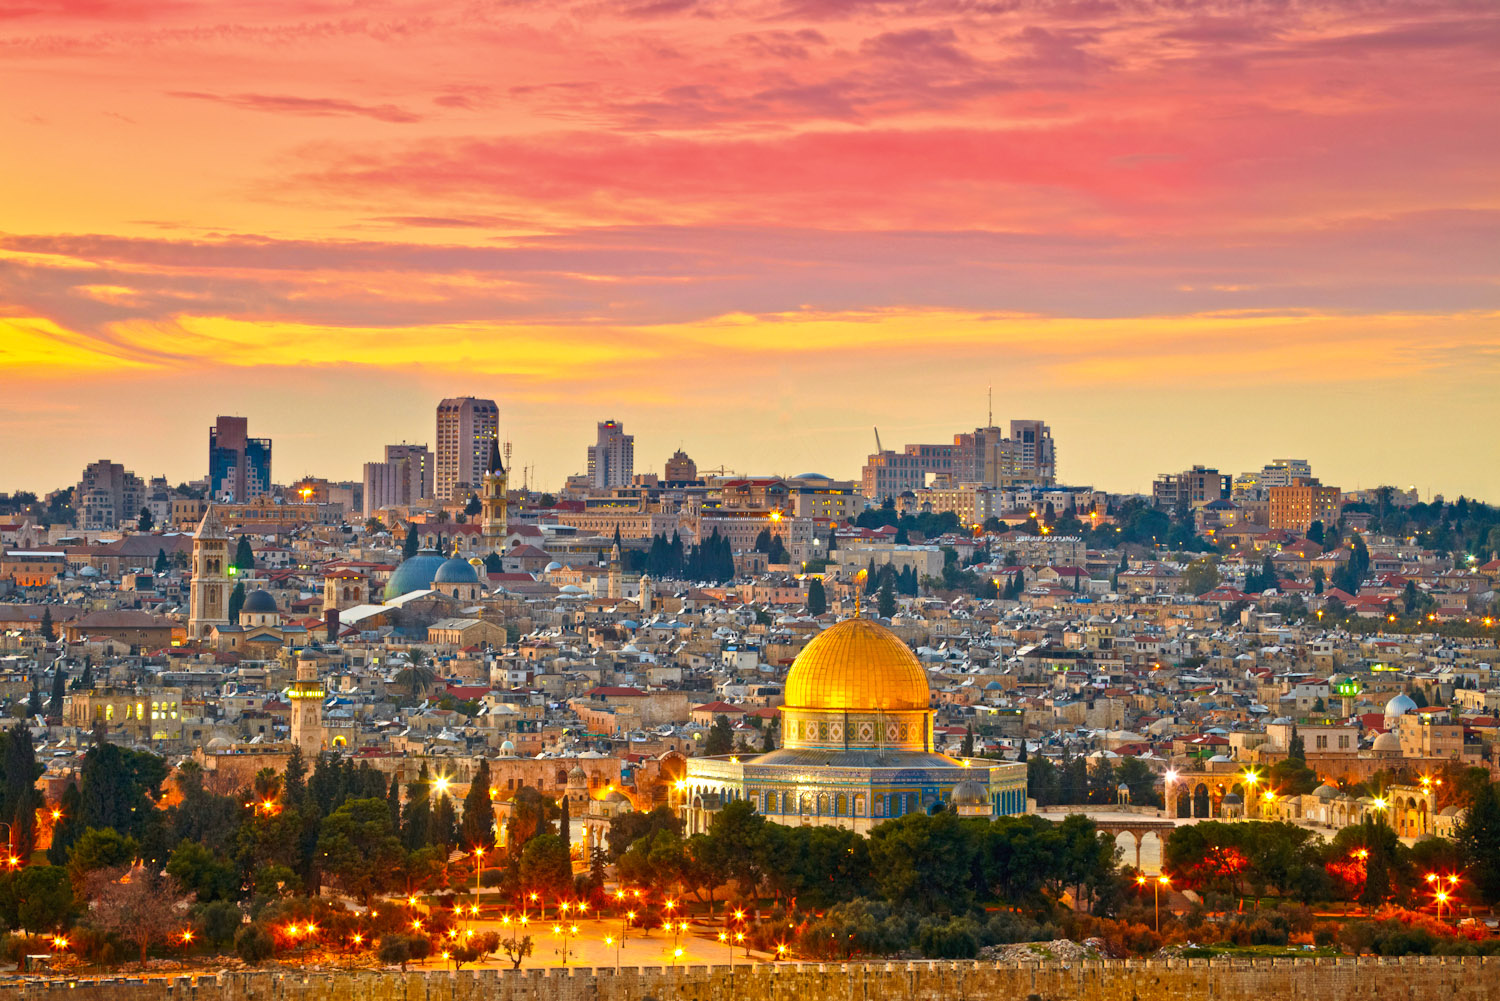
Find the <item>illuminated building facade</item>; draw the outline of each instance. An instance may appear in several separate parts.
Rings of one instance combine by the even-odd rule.
[[[686,776],[675,794],[689,834],[706,830],[718,810],[731,801],[745,800],[771,821],[791,825],[838,826],[864,834],[884,820],[945,805],[968,816],[992,817],[1026,812],[1026,765],[1013,763],[969,763],[935,752],[928,683],[923,667],[901,639],[875,621],[857,618],[842,621],[814,638],[797,657],[788,676],[781,714],[782,748],[753,758],[719,757],[688,759]]]

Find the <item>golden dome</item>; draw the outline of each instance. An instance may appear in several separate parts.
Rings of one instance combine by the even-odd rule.
[[[888,629],[869,619],[848,619],[834,625],[811,640],[793,662],[785,688],[785,708],[793,709],[864,711],[928,710],[930,689],[922,665],[903,641]]]

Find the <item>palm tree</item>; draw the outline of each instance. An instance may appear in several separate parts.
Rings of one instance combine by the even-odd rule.
[[[421,662],[419,656],[414,655],[412,661],[397,672],[395,680],[400,685],[406,687],[410,696],[415,698],[433,685],[437,678],[437,673],[433,668]]]

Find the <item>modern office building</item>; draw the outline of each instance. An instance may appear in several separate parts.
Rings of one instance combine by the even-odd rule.
[[[443,503],[478,492],[492,443],[498,441],[498,408],[494,400],[463,397],[443,400],[437,407],[434,485],[435,497]]]
[[[1049,426],[1040,420],[1012,420],[1008,432],[993,425],[954,435],[953,444],[910,444],[900,451],[884,450],[869,456],[862,472],[862,493],[874,503],[927,487],[974,483],[998,489],[1024,485],[1047,486],[1056,483],[1056,454]]]
[[[696,481],[697,477],[697,468],[695,462],[682,450],[678,448],[666,462],[664,472],[663,481],[667,483],[684,483]]]
[[[1338,519],[1342,492],[1337,487],[1321,485],[1316,478],[1298,478],[1292,485],[1269,488],[1269,527],[1273,530],[1283,530],[1305,534],[1315,520],[1327,526]]]
[[[101,459],[86,467],[75,490],[73,503],[78,515],[78,527],[87,530],[112,530],[135,522],[146,505],[147,489],[143,481],[120,464]]]
[[[219,416],[209,433],[209,500],[230,503],[243,503],[271,494],[272,481],[271,476],[272,443],[270,438],[249,438],[248,421],[244,417]]]
[[[402,444],[385,446],[385,461],[364,463],[363,513],[367,518],[383,508],[395,506],[414,506],[434,496],[434,458],[427,445]]]
[[[619,421],[609,420],[597,423],[597,444],[588,447],[587,462],[587,476],[590,486],[596,489],[605,489],[629,486],[633,478],[634,437],[624,433],[623,426]]]

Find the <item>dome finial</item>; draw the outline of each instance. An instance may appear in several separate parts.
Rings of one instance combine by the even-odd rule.
[[[861,597],[862,587],[868,576],[868,569],[862,569],[856,573],[855,578],[854,601],[855,599],[855,619],[861,618]]]

